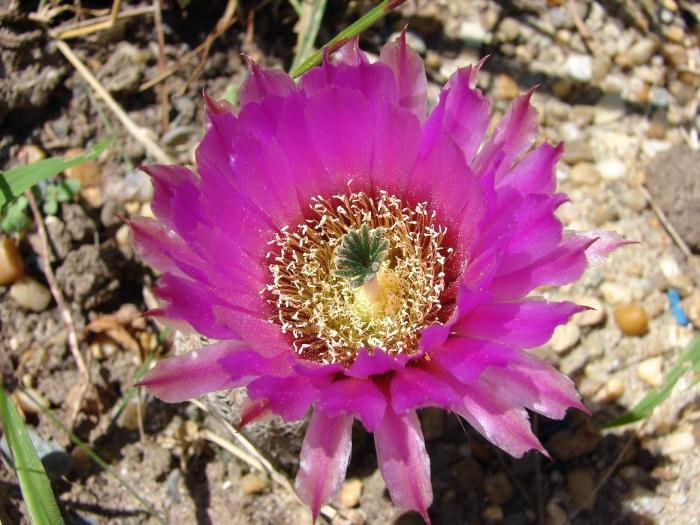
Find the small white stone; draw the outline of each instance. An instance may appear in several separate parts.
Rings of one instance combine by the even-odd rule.
[[[625,388],[625,383],[618,377],[613,377],[605,383],[595,396],[594,401],[599,402],[613,402],[619,399],[624,394]]]
[[[677,432],[670,435],[664,440],[662,447],[663,454],[667,455],[686,453],[695,447],[695,438],[691,432]]]
[[[661,259],[659,265],[662,273],[666,279],[672,279],[682,274],[679,265],[672,256],[668,255],[664,255]]]
[[[351,508],[357,506],[359,502],[363,487],[363,483],[361,479],[357,478],[350,478],[342,483],[339,493],[339,502],[346,508]]]
[[[666,151],[671,148],[671,143],[667,141],[660,140],[654,139],[648,139],[642,142],[642,149],[643,153],[652,158],[661,153]]]
[[[589,55],[571,54],[566,60],[564,66],[567,73],[571,79],[581,82],[589,82],[592,78],[593,71],[592,66],[592,60]]]
[[[643,361],[637,366],[637,374],[643,381],[652,386],[657,386],[661,384],[663,380],[663,377],[661,371],[663,362],[661,356],[650,358]]]
[[[580,329],[576,324],[570,323],[569,324],[557,326],[549,343],[550,348],[557,353],[563,353],[574,347],[578,342],[581,335]]]
[[[594,115],[594,124],[608,124],[619,120],[623,117],[625,110],[625,105],[624,101],[621,97],[614,95],[608,95],[601,98],[595,106]],[[623,77],[622,82],[622,87],[625,87],[625,80]],[[612,78],[608,75],[608,79]]]
[[[34,312],[40,312],[46,309],[51,301],[51,295],[49,291],[44,285],[29,277],[25,276],[20,279],[13,284],[10,289],[10,296],[23,307]]]
[[[599,161],[596,166],[602,178],[609,180],[617,180],[625,176],[627,168],[621,160],[616,158],[611,158]]]
[[[616,305],[624,303],[628,303],[632,301],[632,294],[630,289],[624,286],[614,282],[607,281],[600,284],[600,291],[606,303],[612,305]]]
[[[460,25],[459,34],[462,40],[464,40],[467,45],[481,45],[487,40],[488,34],[486,30],[479,23],[475,22],[465,21]]]

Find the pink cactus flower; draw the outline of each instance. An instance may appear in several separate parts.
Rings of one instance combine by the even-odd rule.
[[[586,411],[571,380],[525,351],[547,342],[555,329],[583,307],[527,296],[537,287],[572,283],[591,264],[624,242],[608,232],[566,233],[554,212],[567,198],[555,192],[555,166],[563,148],[545,143],[531,150],[537,134],[537,114],[530,104],[532,90],[519,97],[487,139],[491,102],[475,87],[479,65],[460,69],[451,76],[429,116],[423,60],[400,38],[384,47],[376,63],[371,64],[354,39],[295,83],[285,72],[250,64],[251,74],[241,88],[239,111],[205,97],[209,127],[196,153],[197,173],[176,165],[147,167],[155,187],[152,208],[158,220],[138,217],[131,222],[135,244],[145,259],[163,273],[157,295],[166,303],[161,314],[219,343],[160,362],[141,383],[160,399],[176,403],[209,392],[245,386],[251,402],[244,420],[274,413],[289,421],[311,414],[301,453],[296,489],[315,516],[341,485],[351,453],[351,425],[357,418],[374,437],[379,467],[395,505],[418,511],[427,520],[432,497],[429,460],[415,409],[436,406],[457,413],[494,444],[517,458],[532,448],[547,454],[530,428],[527,409],[560,420],[570,406]]]

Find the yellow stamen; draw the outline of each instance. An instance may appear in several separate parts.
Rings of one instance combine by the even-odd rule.
[[[372,198],[361,192],[335,196],[330,199],[315,198],[311,206],[314,216],[301,225],[284,229],[271,243],[272,247],[269,257],[272,282],[262,292],[274,306],[277,313],[273,320],[290,336],[291,343],[301,357],[320,362],[350,364],[361,347],[372,349],[380,347],[392,354],[415,352],[421,328],[438,320],[441,307],[440,297],[445,286],[444,265],[452,250],[441,245],[447,230],[435,224],[435,214],[428,211],[424,203],[411,209],[403,206],[399,199],[382,191],[377,198]],[[342,237],[350,231],[359,229],[364,224],[371,229],[380,228],[390,248],[378,272],[365,284],[356,288],[348,279],[335,274],[335,256]]]

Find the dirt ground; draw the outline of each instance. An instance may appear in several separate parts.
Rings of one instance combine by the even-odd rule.
[[[687,0],[584,0],[436,1],[410,0],[362,36],[361,46],[375,56],[386,41],[407,24],[409,43],[425,58],[432,104],[450,73],[489,54],[478,83],[493,99],[497,119],[517,94],[539,83],[533,102],[540,112],[541,140],[567,142],[558,174],[560,189],[571,197],[558,214],[568,229],[610,228],[639,243],[618,251],[605,263],[588,271],[580,282],[557,290],[541,290],[546,297],[572,299],[597,309],[578,315],[545,346],[534,351],[574,378],[593,416],[571,411],[563,422],[533,416],[533,425],[553,460],[534,453],[514,461],[452,415],[429,409],[420,414],[430,456],[435,500],[429,512],[434,524],[700,524],[700,388],[689,373],[682,377],[672,396],[645,422],[607,431],[602,426],[634,405],[653,386],[658,386],[700,325],[700,280],[698,251],[700,52],[700,8]],[[152,358],[173,352],[174,334],[139,314],[155,305],[151,290],[158,276],[132,252],[123,218],[150,212],[151,184],[138,166],[159,160],[143,133],[176,163],[189,164],[203,132],[202,89],[218,100],[234,90],[247,75],[242,53],[265,65],[288,69],[293,59],[298,16],[288,0],[239,1],[225,31],[210,44],[207,56],[190,52],[204,43],[226,11],[227,1],[162,1],[162,24],[157,24],[151,0],[123,1],[122,12],[130,15],[111,28],[64,41],[143,134],[137,139],[67,58],[56,37],[81,21],[109,13],[110,1],[57,2],[0,0],[0,168],[9,169],[45,155],[64,155],[113,135],[116,141],[95,161],[66,175],[81,180],[80,192],[44,219],[57,286],[65,297],[93,385],[75,415],[75,387],[81,377],[70,349],[70,332],[54,299],[49,299],[42,260],[43,242],[34,222],[14,234],[30,285],[20,294],[14,286],[0,286],[0,367],[6,387],[28,392],[94,450],[146,502],[138,500],[114,475],[94,464],[24,393],[14,395],[37,439],[57,446],[53,486],[67,524],[157,524],[156,511],[167,524],[310,524],[310,516],[288,488],[296,466],[273,459],[277,477],[260,472],[235,454],[245,447],[218,419],[195,404],[167,405],[129,387]],[[358,426],[347,480],[319,523],[367,525],[423,523],[420,518],[394,509],[377,469],[372,439]],[[370,1],[329,2],[316,44],[322,44],[372,6]],[[28,523],[15,475],[0,462],[0,520]],[[667,297],[674,289],[689,320],[680,324]],[[630,304],[643,328],[631,328],[620,315]],[[150,88],[142,85],[172,66],[172,75]],[[165,46],[157,44],[161,27]]]

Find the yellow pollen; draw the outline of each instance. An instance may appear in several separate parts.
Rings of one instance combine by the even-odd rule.
[[[360,192],[334,196],[328,200],[318,196],[311,201],[311,214],[304,224],[282,229],[270,243],[271,247],[268,257],[271,283],[261,292],[274,307],[275,315],[271,320],[280,326],[301,358],[324,363],[352,364],[360,348],[374,349],[378,347],[392,354],[416,352],[421,329],[438,321],[445,282],[444,266],[452,250],[441,245],[447,230],[435,223],[435,212],[430,212],[424,202],[408,209],[396,196],[381,191],[376,199]],[[337,275],[335,254],[344,234],[359,229],[363,224],[372,229],[381,228],[388,245],[387,253],[379,269],[369,281],[359,287],[353,286],[349,280]]]

